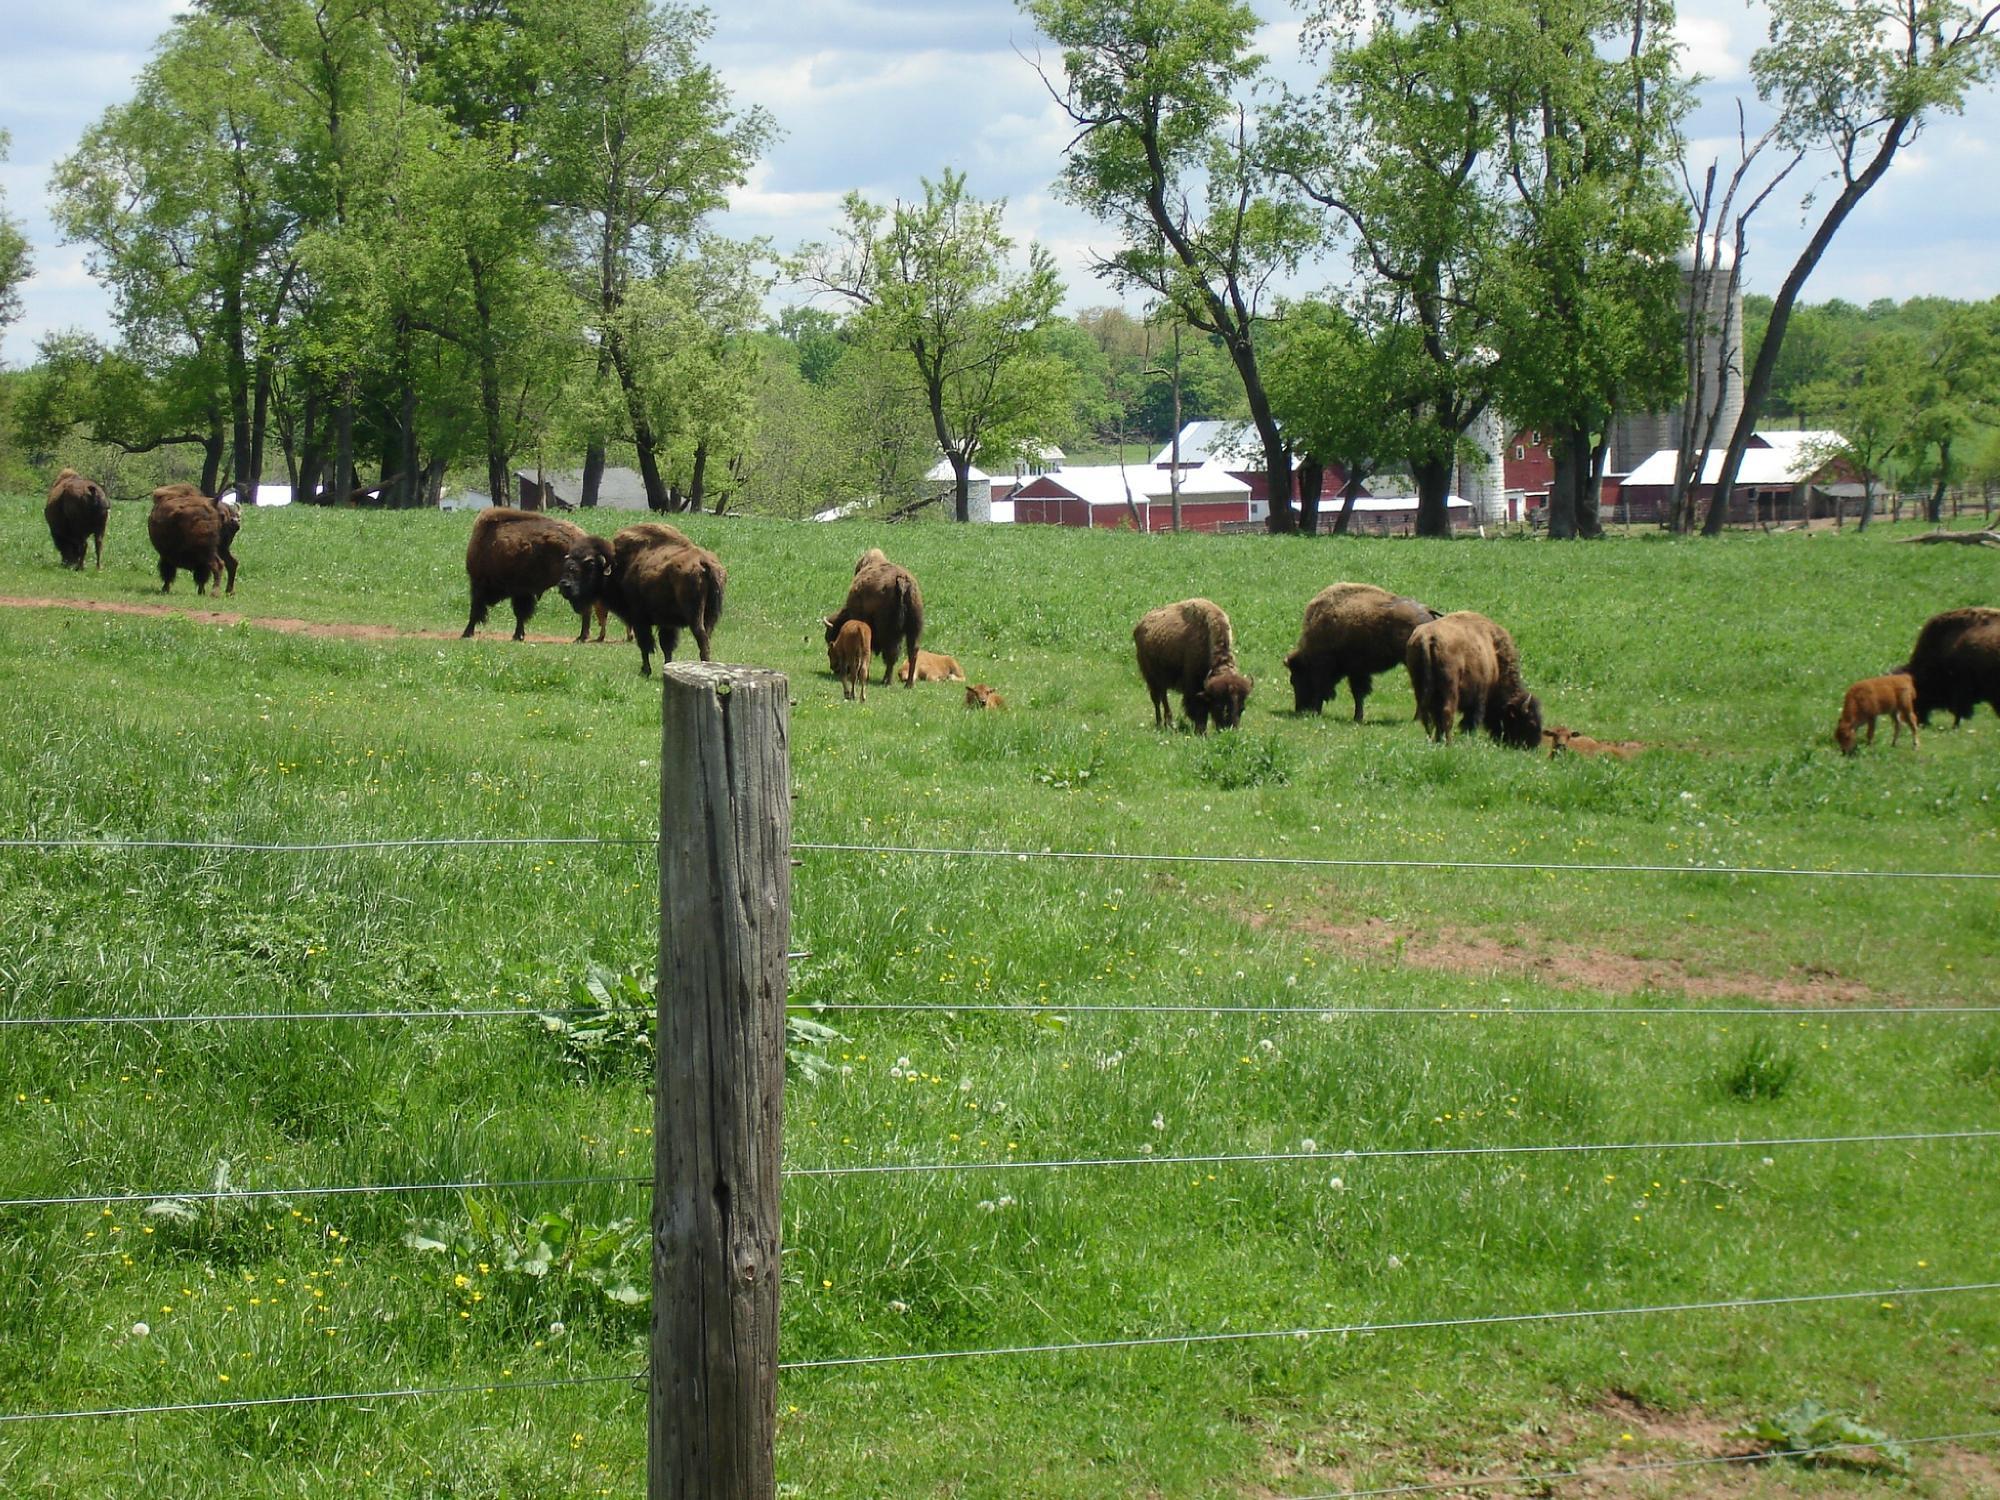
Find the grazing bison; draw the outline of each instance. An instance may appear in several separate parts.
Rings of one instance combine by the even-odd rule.
[[[1211,715],[1219,729],[1236,728],[1253,684],[1237,667],[1229,618],[1221,608],[1205,598],[1194,598],[1153,609],[1138,622],[1133,633],[1140,669],[1153,703],[1155,727],[1173,727],[1173,716],[1166,697],[1170,690],[1181,692],[1183,714],[1194,723],[1197,733],[1205,733]]]
[[[1353,698],[1353,722],[1361,723],[1372,676],[1403,666],[1411,631],[1439,616],[1424,604],[1368,584],[1340,582],[1324,589],[1308,603],[1298,643],[1285,660],[1293,684],[1296,712],[1317,714],[1335,695],[1337,683],[1345,678]]]
[[[889,561],[880,549],[871,549],[858,560],[846,600],[838,614],[824,619],[827,643],[831,644],[845,624],[858,618],[870,626],[873,651],[885,660],[884,684],[891,680],[899,654],[907,648],[909,666],[903,683],[907,688],[916,680],[920,638],[923,626],[923,605],[917,581],[909,571]]]
[[[475,520],[465,559],[471,598],[470,616],[461,638],[470,638],[485,620],[489,609],[502,600],[510,600],[517,623],[511,639],[521,641],[541,594],[559,582],[567,554],[587,536],[580,527],[554,517],[496,505],[483,510]],[[577,605],[580,622],[579,644],[589,640],[590,612],[587,605]],[[605,615],[601,607],[596,614],[600,642],[603,638]]]
[[[1489,619],[1467,610],[1448,614],[1414,629],[1404,658],[1415,692],[1417,718],[1434,741],[1450,741],[1455,720],[1465,732],[1482,728],[1500,743],[1519,748],[1538,748],[1542,742],[1540,702],[1522,686],[1517,649],[1507,631]]]
[[[1920,748],[1915,703],[1915,683],[1908,674],[1900,673],[1864,679],[1851,685],[1844,696],[1843,709],[1835,731],[1836,744],[1843,754],[1854,755],[1858,728],[1865,722],[1867,743],[1873,745],[1877,718],[1885,714],[1892,717],[1892,747],[1896,742],[1905,723],[1912,729],[1913,750]]]
[[[110,506],[106,494],[99,485],[83,478],[72,469],[64,468],[50,489],[45,507],[45,518],[53,541],[63,565],[81,571],[89,544],[94,538],[97,568],[101,570],[102,543],[107,527]]]
[[[2000,712],[2000,608],[1968,607],[1936,614],[1923,625],[1908,662],[1897,670],[1913,679],[1915,692],[1914,709],[1918,720],[1928,725],[1931,713],[1940,709],[1952,712],[1956,724],[1972,716],[1982,701]]]
[[[563,562],[559,584],[563,596],[579,611],[594,603],[601,603],[633,629],[642,655],[641,675],[651,675],[650,660],[657,628],[664,660],[672,661],[683,627],[693,632],[702,661],[711,660],[711,638],[722,611],[727,572],[714,554],[692,542],[675,528],[658,523],[643,523],[621,530],[608,544],[601,537],[587,536],[573,548]]]
[[[871,640],[869,626],[861,620],[849,620],[841,629],[834,642],[828,646],[829,666],[842,685],[844,699],[853,700],[858,696],[864,704],[871,651]]]
[[[190,484],[179,484],[159,487],[153,493],[153,508],[148,519],[148,534],[157,552],[164,593],[169,591],[180,568],[195,575],[198,593],[204,593],[210,581],[221,581],[226,566],[228,594],[233,594],[238,568],[230,546],[240,527],[240,512],[225,508]]]
[[[916,654],[916,679],[920,681],[965,681],[965,674],[954,657],[920,650]]]

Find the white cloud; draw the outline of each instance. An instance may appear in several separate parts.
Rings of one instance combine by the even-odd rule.
[[[1734,49],[1734,29],[1729,22],[1718,17],[1682,13],[1675,22],[1672,35],[1679,50],[1678,60],[1683,76],[1698,77],[1709,83],[1733,83],[1748,79],[1747,63]]]

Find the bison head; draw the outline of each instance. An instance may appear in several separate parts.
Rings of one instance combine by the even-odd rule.
[[[845,620],[840,616],[822,618],[825,629],[825,641],[830,646],[834,643]]]
[[[572,607],[581,610],[598,600],[603,594],[613,566],[611,547],[600,538],[592,537],[579,543],[566,554],[558,581],[559,590]]]
[[[1201,694],[1219,729],[1235,728],[1239,724],[1242,712],[1253,688],[1253,681],[1231,668],[1225,668],[1210,675],[1204,683]]]
[[[1540,701],[1532,694],[1524,691],[1515,694],[1500,708],[1492,723],[1492,732],[1501,743],[1515,748],[1536,749],[1542,744],[1542,719]]]
[[[1284,659],[1294,689],[1295,712],[1301,714],[1321,712],[1326,701],[1331,695],[1332,684],[1321,663],[1315,661],[1310,654],[1296,649]]]

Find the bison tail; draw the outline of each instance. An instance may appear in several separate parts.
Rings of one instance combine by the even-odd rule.
[[[1442,715],[1443,677],[1438,660],[1438,647],[1435,635],[1426,634],[1415,662],[1418,671],[1414,685],[1419,723],[1436,738],[1436,730]]]
[[[711,558],[702,560],[703,586],[702,612],[705,633],[712,632],[716,627],[722,612],[726,585],[726,574],[719,562]]]

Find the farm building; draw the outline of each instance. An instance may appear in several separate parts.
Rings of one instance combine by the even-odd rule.
[[[1172,523],[1172,477],[1170,471],[1145,465],[1088,465],[1068,467],[1030,479],[1013,492],[1012,501],[995,503],[993,520],[1002,520],[1002,506],[1010,506],[1015,524],[1048,524],[1087,528],[1170,530]],[[1182,469],[1179,482],[1183,528],[1214,531],[1228,524],[1263,523],[1269,507],[1252,496],[1250,484],[1214,464]]]
[[[534,474],[516,470],[515,477],[520,508],[527,510],[574,509],[580,505],[584,476],[580,470],[547,473],[538,481]],[[647,511],[648,505],[643,477],[635,470],[625,467],[607,467],[601,476],[597,499],[597,508],[622,511]]]
[[[1739,523],[1795,521],[1834,515],[1836,506],[1851,506],[1863,493],[1860,471],[1838,454],[1844,439],[1832,431],[1787,431],[1754,434],[1746,450],[1726,519]],[[1664,517],[1678,461],[1677,450],[1662,448],[1624,476],[1617,502],[1617,518],[1657,522]],[[1706,511],[1725,455],[1720,445],[1709,454],[1695,493],[1699,508]],[[1613,501],[1607,496],[1604,507],[1607,520],[1613,516]]]

